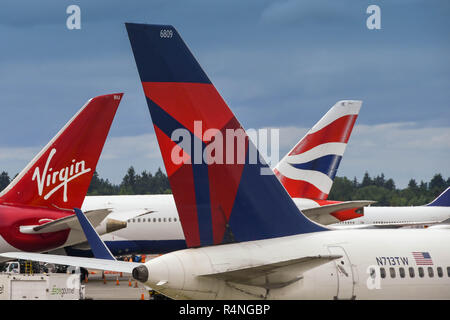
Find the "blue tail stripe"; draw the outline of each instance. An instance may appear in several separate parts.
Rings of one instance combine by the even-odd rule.
[[[202,246],[213,245],[212,217],[211,206],[209,188],[209,183],[208,168],[207,164],[192,164],[193,172],[195,193],[197,208],[197,213],[200,236],[200,241]]]
[[[196,164],[195,145],[197,144],[199,149],[201,149],[201,154],[198,156],[202,157],[206,144],[197,137],[150,99],[147,98],[148,106],[153,120],[156,126],[166,134],[170,139],[175,129],[184,129],[190,134],[191,146],[191,150],[185,150],[191,157],[197,208],[197,213],[200,235],[200,240],[202,245],[209,245],[213,244],[212,217],[209,193],[209,184],[208,167],[206,163],[204,163],[203,158],[200,159],[199,164]]]
[[[318,171],[326,175],[331,179],[334,180],[338,168],[341,160],[343,156],[333,155],[328,155],[321,157],[308,162],[298,164],[294,164],[290,163],[290,165],[298,169]]]

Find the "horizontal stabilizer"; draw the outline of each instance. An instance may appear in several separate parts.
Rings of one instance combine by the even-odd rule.
[[[105,259],[110,260],[115,260],[115,258],[96,232],[94,228],[90,222],[84,214],[80,209],[75,208],[74,210],[77,217],[85,235],[91,247],[91,249],[94,254],[95,258]]]
[[[13,259],[19,259],[43,262],[62,265],[66,265],[85,268],[89,269],[111,271],[129,273],[136,267],[142,265],[141,263],[137,263],[111,260],[90,258],[74,257],[58,255],[40,254],[36,253],[18,252],[9,252],[5,253],[1,253],[0,256],[3,257]]]
[[[320,255],[316,256],[310,256],[273,263],[222,272],[215,273],[203,274],[200,276],[211,277],[225,281],[233,282],[243,284],[263,287],[268,289],[273,288],[279,288],[301,279],[301,275],[305,272],[316,267],[342,257],[341,255]],[[289,273],[288,269],[292,267],[294,271],[290,277],[286,277]]]
[[[326,225],[337,223],[341,222],[342,220],[333,214],[344,210],[353,209],[361,211],[360,216],[363,216],[364,207],[377,202],[375,201],[370,201],[362,200],[360,201],[348,201],[315,207],[310,208],[302,209],[303,214],[312,220],[321,224]]]

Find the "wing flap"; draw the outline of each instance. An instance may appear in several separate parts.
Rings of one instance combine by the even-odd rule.
[[[225,281],[247,285],[260,286],[268,289],[273,288],[279,288],[290,284],[302,278],[302,274],[307,271],[321,265],[342,257],[341,255],[320,255],[316,256],[310,256],[282,261],[274,263],[261,265],[239,269],[199,275],[203,277],[213,277]]]

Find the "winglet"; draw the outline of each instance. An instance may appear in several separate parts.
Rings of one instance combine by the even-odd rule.
[[[90,245],[95,258],[100,259],[112,260],[116,260],[102,240],[100,238],[90,222],[86,217],[83,212],[79,209],[75,208],[74,210],[77,217],[79,221],[85,235]]]
[[[441,193],[438,197],[434,199],[431,203],[427,204],[427,206],[440,206],[449,207],[450,205],[450,187],[448,187],[445,191]]]

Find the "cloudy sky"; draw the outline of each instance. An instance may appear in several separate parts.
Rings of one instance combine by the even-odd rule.
[[[125,92],[98,167],[100,175],[118,184],[130,164],[140,171],[145,169],[153,172],[163,165],[123,22],[174,24],[210,78],[245,128],[280,127],[280,157],[338,100],[347,99],[363,100],[363,106],[337,175],[361,179],[366,170],[373,176],[382,173],[396,181],[398,187],[404,187],[410,178],[427,181],[437,172],[450,177],[450,40],[450,2],[417,0],[364,1],[284,0],[272,1],[258,0],[236,1],[185,0],[115,1],[26,1],[3,0],[0,13],[0,86],[1,102],[0,143],[0,170],[6,170],[12,175],[19,172],[90,97],[115,92]],[[367,6],[377,4],[381,10],[381,30],[369,30],[366,26]],[[68,30],[66,8],[74,3],[81,8],[81,30]]]

